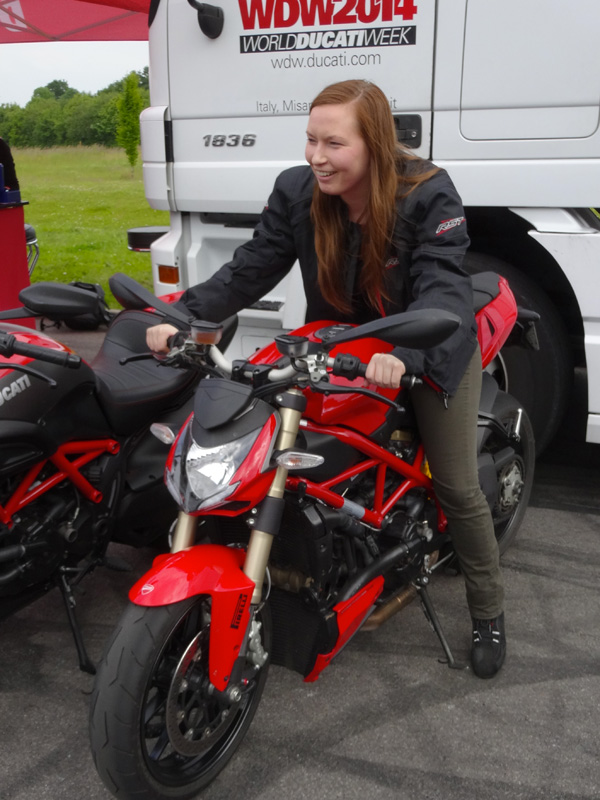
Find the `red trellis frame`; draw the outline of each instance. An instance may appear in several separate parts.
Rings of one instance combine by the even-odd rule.
[[[70,442],[62,445],[52,456],[37,463],[27,472],[5,505],[0,505],[0,522],[10,526],[14,515],[26,506],[65,480],[70,480],[87,499],[95,503],[101,502],[103,495],[80,473],[83,467],[104,453],[117,454],[120,448],[118,441],[109,439]],[[34,486],[40,473],[49,462],[57,469],[52,475]],[[71,461],[67,456],[76,456]]]
[[[404,461],[386,449],[353,430],[332,426],[324,426],[304,419],[301,424],[301,430],[329,435],[334,437],[366,455],[366,459],[329,479],[318,483],[311,481],[304,477],[288,476],[286,487],[296,491],[302,483],[305,494],[328,504],[335,508],[342,508],[347,501],[338,493],[331,490],[331,487],[342,483],[358,474],[365,473],[372,468],[376,469],[375,495],[372,509],[364,509],[362,521],[377,528],[381,528],[382,522],[401,497],[411,489],[419,487],[424,488],[433,496],[432,479],[424,472],[425,462],[424,448],[420,444],[413,465]],[[384,490],[388,468],[406,479],[385,499]],[[436,499],[439,531],[446,531],[447,521]]]

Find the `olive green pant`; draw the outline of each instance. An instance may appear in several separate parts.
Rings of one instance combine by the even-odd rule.
[[[481,355],[478,347],[455,395],[448,399],[448,409],[444,405],[440,394],[426,385],[413,388],[411,395],[419,429],[429,464],[436,493],[448,521],[448,528],[465,582],[468,606],[472,617],[491,620],[503,611],[504,590],[499,561],[499,553],[489,507],[479,485],[477,465],[477,417],[482,381]]]

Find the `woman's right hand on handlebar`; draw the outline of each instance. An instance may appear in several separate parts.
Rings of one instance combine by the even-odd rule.
[[[179,332],[178,328],[166,323],[164,323],[148,328],[146,332],[146,343],[151,351],[159,353],[165,353],[169,352],[168,339]]]

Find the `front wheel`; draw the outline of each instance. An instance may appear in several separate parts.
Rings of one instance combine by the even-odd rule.
[[[259,704],[267,676],[268,660],[260,667],[247,663],[241,697],[237,703],[226,702],[213,688],[208,677],[208,650],[210,638],[210,597],[193,597],[165,607],[142,607],[131,604],[123,614],[118,629],[107,647],[97,674],[90,710],[91,747],[97,769],[106,786],[117,796],[154,800],[192,798],[212,781],[228,762],[243,739]],[[264,607],[252,624],[250,653],[270,650],[271,627],[268,607]]]
[[[520,418],[519,440],[508,443],[506,438],[492,429],[486,432],[482,452],[489,453],[496,464],[496,490],[492,505],[492,517],[500,554],[504,553],[516,536],[524,517],[532,490],[535,464],[535,446],[533,430],[528,416],[523,407],[510,395],[500,390],[493,405],[492,413],[502,424],[508,433],[513,433]]]

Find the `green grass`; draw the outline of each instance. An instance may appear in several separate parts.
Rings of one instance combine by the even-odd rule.
[[[105,288],[109,305],[118,307],[108,290],[108,277],[118,271],[127,273],[151,289],[152,283],[150,254],[129,251],[127,247],[127,229],[134,227],[169,224],[168,212],[152,210],[144,197],[141,163],[132,170],[122,150],[93,146],[89,147],[66,147],[46,149],[12,149],[23,199],[29,203],[25,208],[25,220],[35,228],[40,248],[40,257],[32,276],[32,281],[55,281],[66,282],[77,280],[99,283]]]

